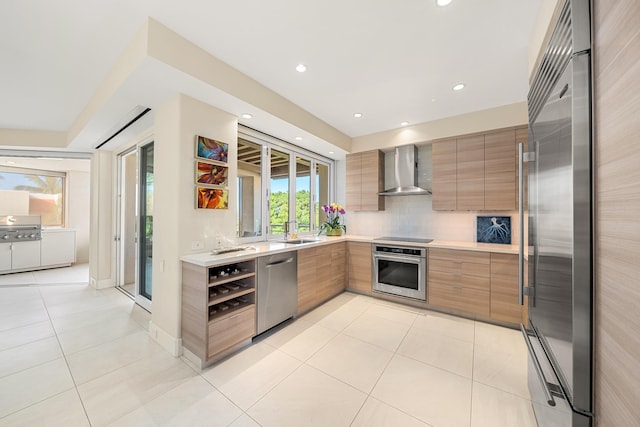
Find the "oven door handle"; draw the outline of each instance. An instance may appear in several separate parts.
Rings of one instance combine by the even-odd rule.
[[[386,255],[374,254],[374,260],[386,260],[399,261],[404,263],[419,264],[426,258],[421,257],[401,256]]]

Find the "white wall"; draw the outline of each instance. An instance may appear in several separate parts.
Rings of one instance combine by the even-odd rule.
[[[89,255],[90,217],[88,214],[90,210],[90,172],[70,171],[67,174],[68,199],[67,220],[67,228],[76,229],[76,263],[89,263]]]
[[[180,349],[179,340],[181,332],[181,267],[179,256],[191,252],[192,241],[201,241],[209,248],[213,247],[215,235],[222,235],[235,240],[237,133],[237,121],[236,117],[187,96],[176,95],[156,110],[154,130],[155,151],[154,166],[155,173],[154,198],[153,299],[152,323],[150,327],[151,336],[158,340],[163,346],[178,355]],[[229,144],[228,164],[234,166],[229,168],[229,210],[195,210],[194,157],[195,135],[206,136]]]

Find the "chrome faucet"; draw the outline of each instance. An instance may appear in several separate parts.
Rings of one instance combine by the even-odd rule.
[[[294,220],[292,221],[286,221],[284,224],[284,240],[288,240],[290,235],[290,228],[291,224],[296,224],[296,221]],[[294,229],[295,231],[295,227],[294,225]]]

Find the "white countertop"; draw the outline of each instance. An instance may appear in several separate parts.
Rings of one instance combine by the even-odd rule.
[[[303,249],[315,246],[337,243],[343,241],[349,241],[371,243],[376,239],[371,236],[347,235],[339,237],[328,237],[324,236],[316,237],[316,242],[299,244],[291,244],[275,241],[238,244],[237,247],[246,247],[246,250],[218,255],[212,255],[210,251],[200,253],[183,255],[179,260],[200,266],[208,267],[225,263],[231,261],[235,262],[262,256]],[[513,254],[518,254],[518,245],[506,245],[455,241],[435,240],[428,244],[411,242],[376,240],[376,242],[389,244],[406,245],[417,247],[451,249]],[[301,237],[307,239],[314,239],[311,237]]]
[[[75,229],[67,228],[62,228],[58,227],[54,228],[47,228],[43,227],[42,230],[42,232],[50,233],[57,232],[76,232],[76,230]]]

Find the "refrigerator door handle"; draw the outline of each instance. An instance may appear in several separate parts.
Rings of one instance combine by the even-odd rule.
[[[524,217],[524,187],[523,166],[524,160],[523,147],[523,143],[518,143],[519,175],[519,201],[518,205],[519,219],[519,245],[518,268],[518,299],[519,305],[524,306]]]
[[[525,340],[528,349],[529,355],[532,361],[537,375],[542,387],[548,405],[552,406],[556,406],[556,403],[553,397],[550,389],[543,372],[540,364],[530,341],[529,336],[523,324],[520,324],[520,328]]]

